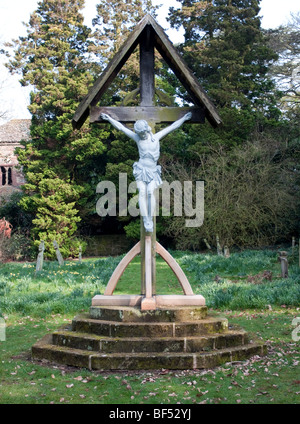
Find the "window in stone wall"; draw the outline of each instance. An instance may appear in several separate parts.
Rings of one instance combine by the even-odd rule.
[[[7,167],[1,166],[1,168],[0,181],[2,186],[8,185],[12,185],[12,169],[11,167]]]
[[[10,166],[7,170],[8,185],[12,185],[12,169]]]
[[[2,186],[6,185],[6,169],[5,167],[1,167],[1,184]]]

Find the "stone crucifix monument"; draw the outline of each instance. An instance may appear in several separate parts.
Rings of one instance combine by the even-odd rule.
[[[155,309],[160,306],[189,305],[202,306],[206,303],[202,295],[195,295],[185,275],[177,262],[156,240],[156,229],[154,212],[155,208],[155,198],[154,191],[162,184],[161,169],[158,163],[159,155],[159,142],[164,136],[177,129],[185,122],[196,123],[204,123],[206,118],[215,127],[221,124],[221,119],[213,105],[162,29],[150,15],[146,15],[137,26],[79,106],[73,118],[73,128],[80,128],[89,115],[91,123],[101,124],[107,122],[136,142],[139,155],[139,160],[133,164],[133,172],[139,192],[139,203],[141,218],[141,235],[140,242],[135,245],[122,260],[114,272],[109,281],[104,294],[95,296],[92,301],[92,306],[101,305],[135,306],[140,305],[142,310]],[[140,52],[140,83],[138,88],[126,96],[128,100],[140,94],[140,105],[132,107],[125,105],[129,101],[124,99],[122,107],[99,107],[97,104],[117,74],[138,45]],[[155,47],[186,89],[194,103],[194,107],[162,107],[154,105],[155,93],[160,98],[164,98],[164,102],[168,103],[167,96],[155,87],[155,74],[154,69]],[[141,293],[134,296],[112,296],[119,279],[130,262],[137,254],[141,254]],[[183,295],[155,295],[156,269],[156,253],[163,257],[176,275],[183,290]],[[155,126],[159,123],[170,124],[156,133]],[[134,124],[133,130],[125,125],[128,123]]]
[[[46,359],[52,362],[87,368],[91,370],[166,369],[191,369],[210,368],[227,362],[245,359],[254,355],[262,355],[266,352],[264,344],[249,342],[247,333],[240,329],[229,329],[227,318],[208,316],[204,296],[195,295],[183,271],[175,260],[155,238],[154,191],[161,183],[160,167],[157,162],[159,158],[159,142],[162,137],[178,128],[185,122],[203,123],[206,118],[214,126],[220,125],[221,121],[216,111],[199,84],[161,28],[150,15],[146,15],[133,31],[78,108],[73,119],[73,128],[79,128],[89,116],[92,123],[102,124],[108,122],[136,142],[139,156],[133,167],[133,172],[139,191],[139,201],[141,217],[141,239],[121,261],[114,271],[103,294],[94,296],[88,313],[81,313],[72,319],[72,324],[46,335],[32,347],[32,359],[37,360]],[[188,92],[195,106],[190,108],[160,107],[154,105],[154,93],[164,99],[163,93],[158,92],[154,84],[154,48],[156,48]],[[140,84],[134,92],[127,95],[122,107],[97,107],[99,100],[131,54],[140,45]],[[157,295],[155,289],[155,262],[156,252],[166,261],[176,275],[183,290],[183,295]],[[136,295],[112,295],[117,283],[129,263],[137,254],[141,254],[141,292]],[[140,92],[140,106],[130,107],[125,103]],[[157,132],[154,126],[159,123],[167,123],[167,127]],[[127,127],[127,123],[134,124],[133,130]],[[137,292],[140,279],[137,275]]]

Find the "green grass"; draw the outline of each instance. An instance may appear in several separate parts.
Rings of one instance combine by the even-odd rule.
[[[215,255],[194,254],[183,252],[175,252],[174,256],[186,273],[195,293],[201,293],[206,299],[207,305],[215,309],[246,309],[255,308],[268,309],[269,305],[274,306],[284,305],[294,307],[300,306],[300,270],[294,259],[290,258],[289,278],[280,278],[280,268],[275,251],[266,250],[264,251],[246,251],[232,254],[230,258],[226,258]],[[37,317],[41,314],[60,313],[74,313],[79,310],[89,308],[90,300],[94,295],[103,293],[106,285],[113,271],[122,257],[110,257],[95,260],[84,260],[81,265],[75,261],[67,261],[64,266],[59,267],[57,262],[45,262],[43,270],[35,276],[35,263],[9,263],[0,265],[0,315],[13,313],[30,314]],[[140,294],[140,261],[137,256],[125,271],[117,286],[115,294]],[[167,264],[157,256],[157,294],[173,294],[182,293],[179,283]],[[267,270],[272,277],[270,281],[262,277]]]
[[[182,294],[182,290],[180,285],[176,277],[168,265],[163,259],[158,256],[156,259],[156,270],[157,268],[156,277],[157,278],[156,285],[156,294]],[[140,291],[140,277],[141,273],[140,266],[140,258],[136,257],[131,263],[129,267],[125,271],[117,285],[116,289],[115,294],[138,294]]]
[[[300,382],[299,367],[300,355],[299,342],[293,342],[291,335],[293,328],[292,321],[295,316],[299,315],[299,311],[291,309],[285,309],[269,312],[247,311],[238,313],[224,312],[230,323],[237,324],[266,341],[269,347],[269,354],[263,358],[256,358],[243,362],[204,371],[170,371],[166,370],[153,372],[92,372],[83,369],[79,370],[69,367],[43,365],[31,362],[29,358],[30,349],[36,340],[72,318],[71,315],[54,315],[44,318],[21,317],[14,315],[7,319],[7,341],[0,343],[1,364],[0,371],[0,403],[43,404],[55,403],[86,404],[175,404],[179,402],[183,404],[203,403],[224,404],[277,403],[288,404],[299,403],[300,395]]]
[[[292,324],[293,318],[300,316],[299,303],[299,270],[295,261],[290,257],[289,279],[280,278],[280,269],[276,252],[268,250],[236,253],[227,259],[213,255],[201,255],[184,252],[172,252],[186,273],[195,292],[203,294],[210,308],[228,318],[230,324],[238,324],[252,335],[265,341],[269,349],[268,355],[262,358],[256,357],[244,362],[226,365],[212,370],[121,372],[91,372],[87,370],[30,362],[30,350],[35,341],[64,324],[71,321],[75,314],[88,310],[93,296],[102,293],[109,278],[120,258],[104,258],[93,260],[84,260],[81,265],[75,261],[66,262],[62,268],[55,262],[45,262],[44,270],[35,277],[35,263],[9,263],[0,265],[0,316],[4,317],[6,325],[6,341],[0,342],[0,404],[47,404],[51,403],[92,404],[188,404],[200,403],[209,404],[267,403],[296,404],[300,399],[300,342],[293,341],[292,332],[295,328]],[[157,263],[157,293],[180,293],[181,289],[173,273],[159,257]],[[139,293],[140,267],[137,257],[122,276],[115,293]],[[272,281],[263,280],[262,273],[267,270],[272,272]],[[214,281],[218,274],[218,282]]]
[[[200,293],[206,298],[208,306],[218,309],[239,309],[258,308],[266,309],[270,306],[279,306],[283,305],[297,307],[300,303],[300,269],[296,260],[297,258],[290,255],[289,278],[282,278],[280,275],[280,266],[277,260],[277,252],[272,250],[252,251],[249,250],[244,252],[234,253],[228,258],[215,255],[183,255],[177,259],[187,274],[195,292]],[[266,279],[265,276],[269,276],[270,280]]]

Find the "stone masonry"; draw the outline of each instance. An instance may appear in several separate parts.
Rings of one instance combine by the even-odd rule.
[[[13,191],[18,190],[21,185],[25,183],[24,177],[20,169],[17,168],[18,164],[18,160],[15,151],[16,147],[22,147],[20,143],[23,140],[28,140],[30,135],[30,129],[31,119],[14,119],[0,126],[0,196],[5,196],[10,195]]]

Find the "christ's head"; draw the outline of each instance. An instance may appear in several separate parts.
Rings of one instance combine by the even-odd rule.
[[[134,129],[136,133],[141,139],[146,140],[151,132],[151,129],[146,120],[138,120],[134,125]]]

